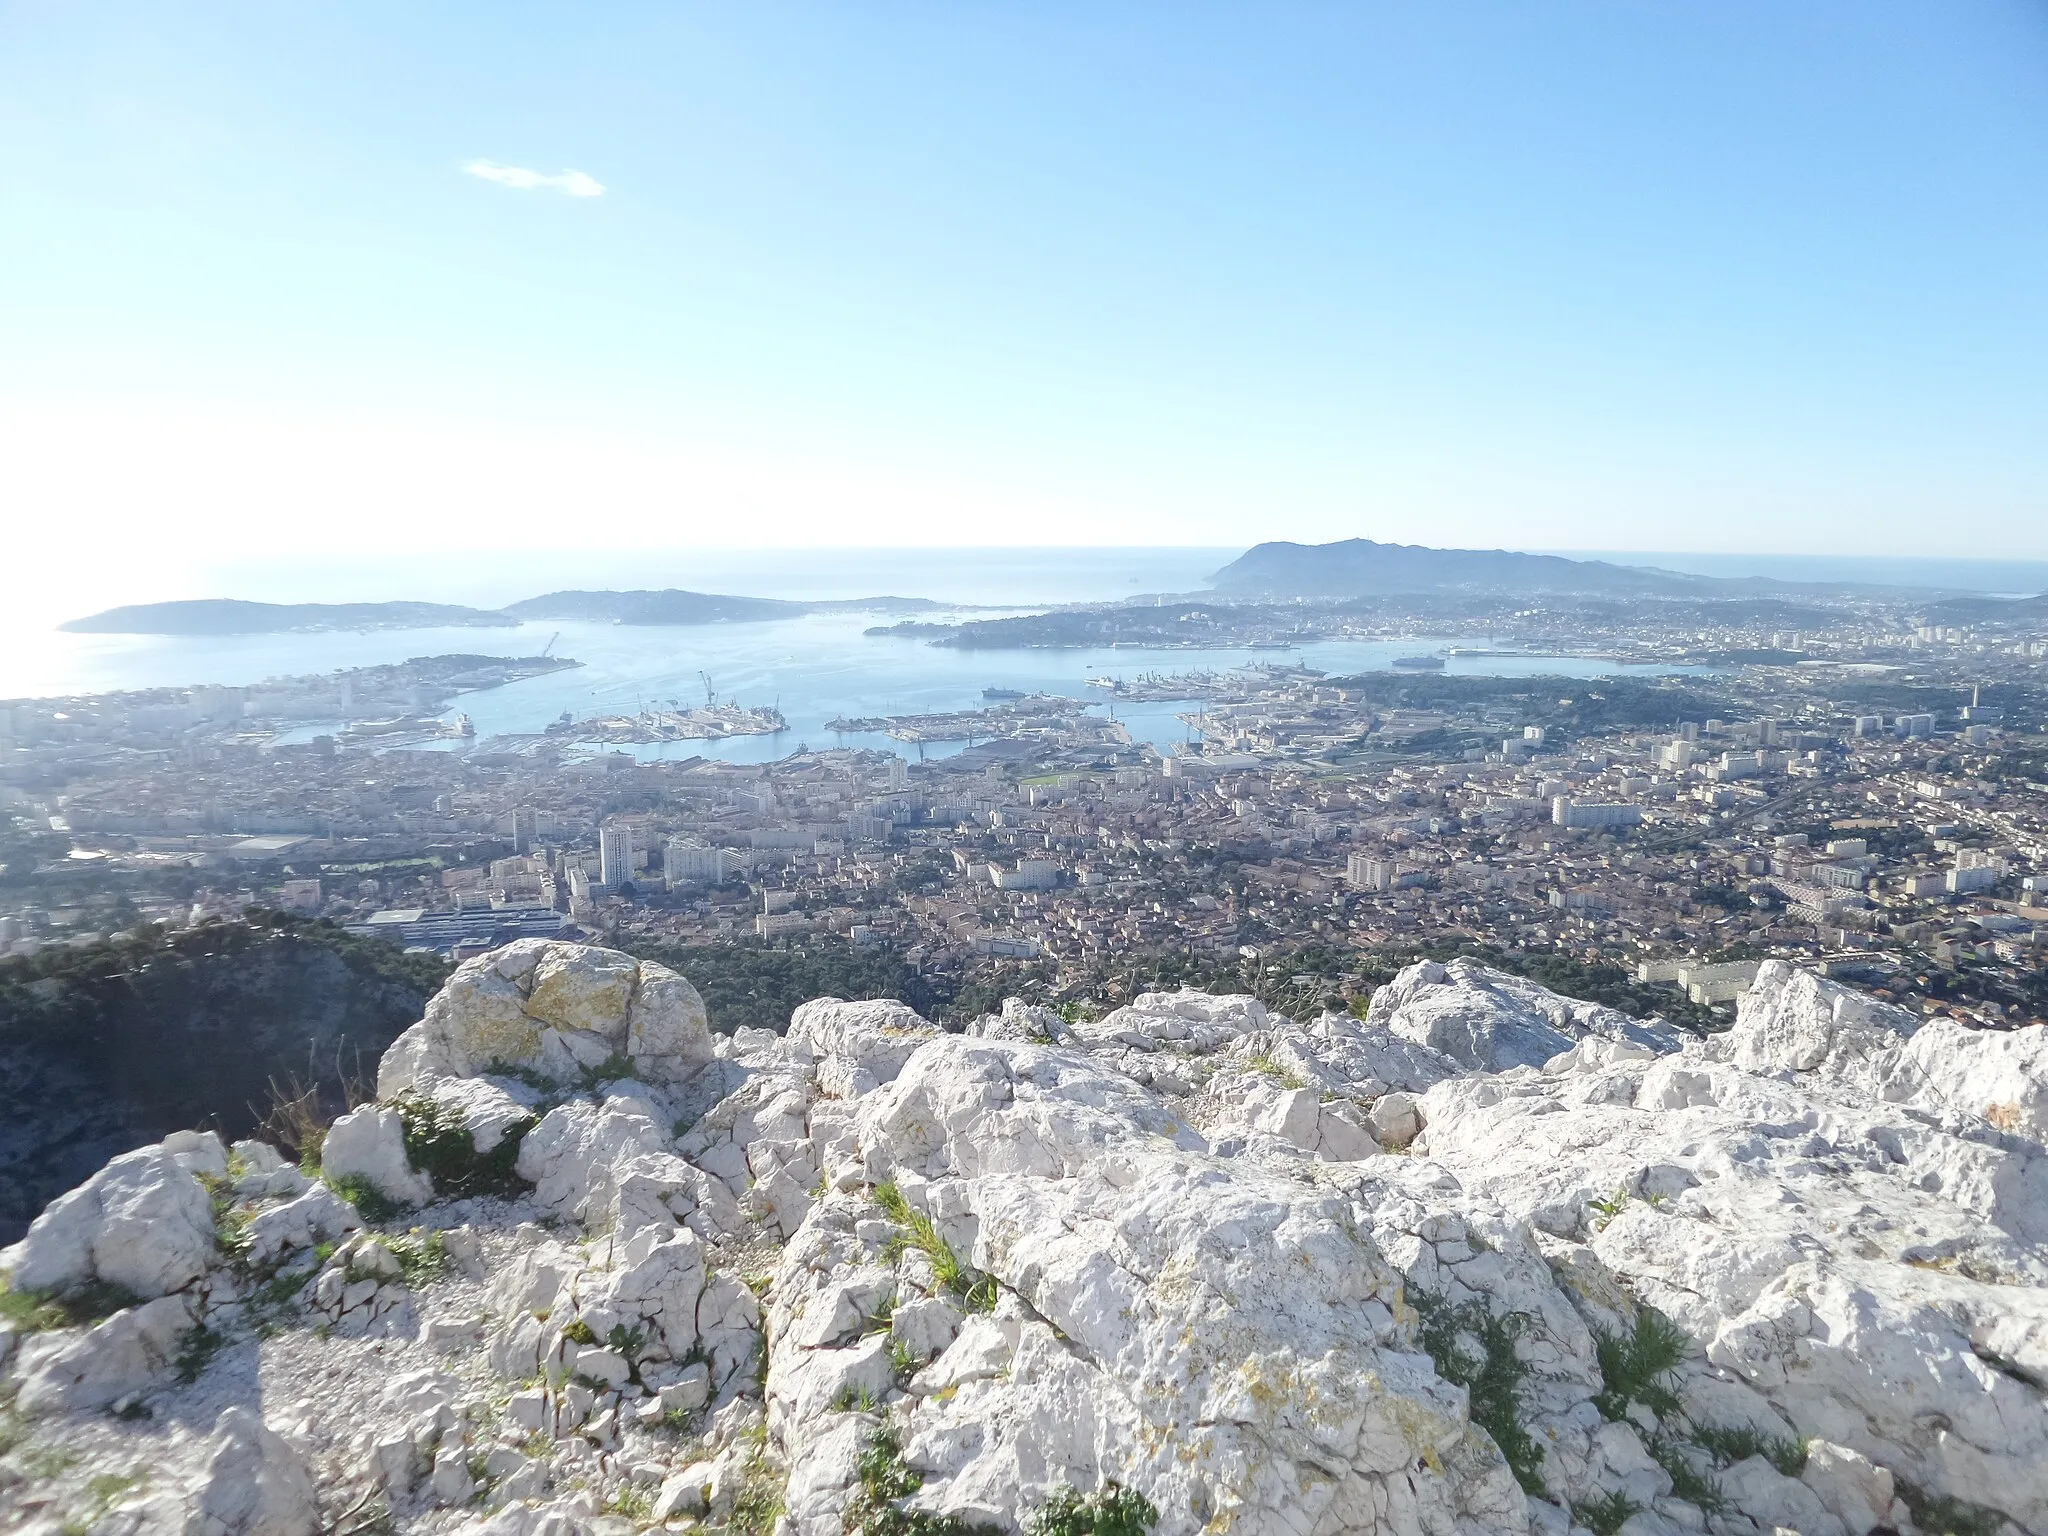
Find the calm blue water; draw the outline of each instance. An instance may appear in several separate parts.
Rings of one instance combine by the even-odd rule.
[[[979,708],[984,687],[997,686],[1102,701],[1106,695],[1085,685],[1092,676],[1222,670],[1252,662],[1298,661],[1334,674],[1384,668],[1397,656],[1450,643],[1483,644],[1484,637],[1434,638],[1388,642],[1324,642],[1285,652],[1242,650],[957,651],[914,640],[863,636],[872,615],[836,615],[760,624],[666,628],[542,624],[499,633],[523,641],[506,651],[537,651],[559,627],[557,651],[586,663],[583,667],[465,696],[458,707],[471,716],[479,736],[537,731],[566,710],[576,717],[634,712],[644,704],[702,703],[701,671],[708,672],[718,695],[746,705],[779,705],[791,727],[782,735],[625,747],[645,760],[705,755],[743,763],[773,760],[804,746],[865,746],[916,756],[918,750],[879,735],[835,734],[825,727],[831,718]],[[1451,658],[1446,672],[1479,675],[1654,675],[1672,668],[1632,667],[1575,658]],[[1163,747],[1189,734],[1177,715],[1190,705],[1183,701],[1112,706],[1136,737]],[[938,757],[964,750],[965,743],[926,744],[924,755]]]
[[[0,649],[0,699],[213,683],[232,685],[454,652],[530,656],[549,646],[584,666],[463,697],[456,707],[472,716],[479,738],[540,731],[566,710],[578,718],[636,712],[643,704],[702,703],[705,671],[720,697],[751,706],[779,704],[791,728],[780,735],[629,748],[646,758],[701,756],[767,762],[807,746],[870,746],[914,755],[918,751],[880,736],[836,735],[824,729],[829,719],[976,708],[989,685],[1102,701],[1087,678],[1227,669],[1250,662],[1296,661],[1336,674],[1383,668],[1395,657],[1450,644],[1487,645],[1488,636],[1417,637],[1390,642],[1324,642],[1289,651],[957,651],[907,639],[866,637],[862,631],[893,617],[854,612],[753,624],[652,628],[547,621],[505,628],[193,638],[37,633]],[[667,556],[623,572],[615,564],[544,571],[502,566],[492,574],[469,570],[462,583],[387,575],[377,585],[337,572],[316,583],[300,572],[289,588],[251,581],[219,594],[293,601],[402,597],[493,605],[560,586],[686,586],[701,590],[816,599],[893,595],[1022,608],[1200,588],[1236,551],[1207,549],[815,551],[787,554],[709,554],[682,564]],[[1446,671],[1463,674],[1591,676],[1669,671],[1568,658],[1452,658]],[[1113,706],[1135,736],[1162,746],[1186,737],[1185,701]],[[929,757],[958,752],[965,743],[926,744]]]

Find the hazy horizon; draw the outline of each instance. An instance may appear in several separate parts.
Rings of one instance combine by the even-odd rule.
[[[1038,606],[1207,590],[1210,576],[1250,546],[921,546],[642,553],[630,562],[608,552],[483,552],[465,561],[417,560],[270,566],[227,564],[183,586],[139,580],[135,590],[81,607],[61,591],[41,593],[14,604],[0,631],[19,642],[64,622],[124,605],[210,598],[282,603],[437,602],[491,609],[544,593],[569,589],[632,590],[674,588],[744,596],[820,601],[889,596],[988,606]],[[2048,562],[1812,555],[1536,549],[1526,552],[1644,566],[1704,576],[1929,588],[2012,596],[2048,591]]]
[[[1230,545],[1357,536],[1441,546],[1851,553],[1900,559],[1997,551],[2048,560],[2048,307],[2045,303],[2048,12],[2010,0],[1921,8],[1828,0],[1806,7],[1269,6],[1254,16],[1131,3],[1082,13],[634,6],[513,20],[467,5],[75,9],[0,2],[0,240],[0,484],[13,558],[86,612],[149,581],[190,592],[235,561],[318,567],[375,553],[460,564],[484,550],[612,549],[620,562],[701,545]]]

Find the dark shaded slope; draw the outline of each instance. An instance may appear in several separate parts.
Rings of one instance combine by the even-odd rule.
[[[395,1036],[417,1019],[447,968],[431,957],[406,956],[386,945],[352,938],[328,925],[261,916],[248,923],[217,923],[167,936],[151,935],[0,961],[0,1243],[12,1241],[48,1200],[85,1177],[112,1156],[184,1127],[210,1126],[231,1137],[249,1134],[268,1103],[270,1081],[296,1077],[317,1082],[330,1108],[341,1108],[344,1078],[374,1076],[376,1059]]]

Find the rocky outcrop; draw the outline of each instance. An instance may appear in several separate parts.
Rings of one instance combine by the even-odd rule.
[[[0,1333],[23,1448],[95,1466],[148,1465],[148,1485],[95,1494],[79,1472],[0,1484],[0,1510],[138,1535],[392,1528],[483,1536],[617,1536],[649,1522],[797,1536],[1033,1528],[1204,1533],[1698,1532],[2048,1531],[2048,1215],[2041,1030],[1986,1036],[1930,1024],[1791,966],[1766,965],[1730,1033],[1705,1040],[1564,998],[1469,962],[1409,967],[1366,1013],[1291,1021],[1249,999],[1162,992],[1085,1021],[1016,1004],[952,1036],[898,1004],[815,1001],[787,1029],[711,1040],[685,980],[613,952],[530,942],[467,963],[384,1060],[381,1100],[336,1124],[319,1184],[258,1146],[184,1137],[110,1163],[2,1254],[31,1330]]]
[[[389,1100],[433,1077],[463,1078],[490,1073],[534,1076],[560,1086],[608,1075],[662,1083],[684,1079],[713,1058],[703,1003],[693,988],[668,968],[615,951],[531,938],[465,962],[427,1006],[425,1019],[402,1034],[383,1058],[378,1075],[379,1097]]]

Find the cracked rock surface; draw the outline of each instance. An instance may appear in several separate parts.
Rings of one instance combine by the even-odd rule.
[[[1335,1536],[1341,1533],[2048,1532],[2048,1056],[2039,1027],[1998,1036],[1929,1023],[1781,962],[1765,965],[1729,1033],[1705,1038],[1573,1000],[1466,961],[1408,967],[1358,1016],[1285,1019],[1250,998],[1157,993],[1080,1022],[1018,1003],[951,1035],[896,1003],[807,1002],[785,1031],[713,1037],[687,979],[616,952],[535,939],[466,961],[382,1062],[379,1099],[338,1122],[312,1175],[265,1147],[188,1132],[110,1162],[0,1255],[11,1289],[0,1333],[0,1527],[52,1536],[621,1536],[654,1525],[782,1536],[967,1536],[978,1529]]]

